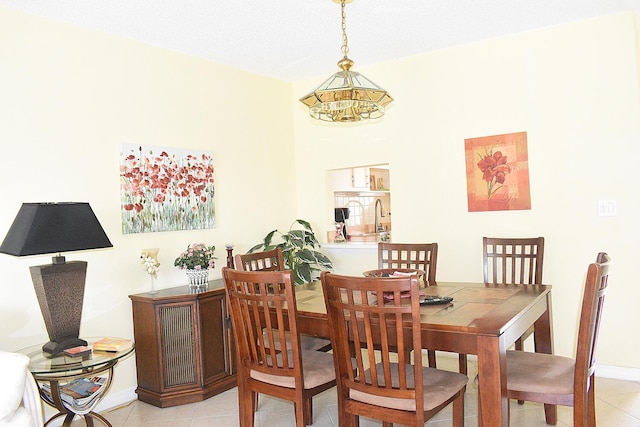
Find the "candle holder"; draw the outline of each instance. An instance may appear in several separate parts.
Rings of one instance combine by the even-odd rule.
[[[227,253],[227,267],[235,269],[235,267],[233,255],[233,249],[234,245],[231,243],[226,243],[225,246]]]

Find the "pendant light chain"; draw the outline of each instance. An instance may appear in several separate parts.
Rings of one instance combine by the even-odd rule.
[[[348,40],[346,30],[346,21],[345,4],[345,0],[341,0],[341,14],[342,36],[342,41],[343,43],[341,49],[343,53],[343,57],[346,59],[349,51],[348,44]]]

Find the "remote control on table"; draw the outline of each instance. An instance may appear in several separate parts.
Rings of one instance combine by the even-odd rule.
[[[422,297],[420,300],[420,304],[423,305],[447,304],[453,301],[453,297],[427,296],[426,297]]]

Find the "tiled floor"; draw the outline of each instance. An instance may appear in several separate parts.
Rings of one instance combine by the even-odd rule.
[[[126,406],[103,413],[115,427],[217,427],[238,426],[237,401],[237,388],[226,392],[202,402],[162,409],[137,401]],[[602,427],[640,427],[640,382],[623,381],[600,378],[596,382],[596,408],[598,425]],[[257,427],[281,427],[294,426],[293,407],[291,403],[261,395],[255,425]],[[313,402],[314,410],[314,427],[337,427],[337,409],[335,389],[331,389],[316,397]],[[519,405],[515,402],[511,402],[511,427],[539,427],[546,426],[542,405],[533,403]],[[477,387],[471,379],[467,388],[465,403],[465,427],[477,427]],[[450,406],[424,425],[434,427],[451,426],[451,410]],[[572,408],[559,407],[559,419],[558,426],[572,426]],[[457,370],[457,359],[445,357],[438,360],[439,368]],[[380,422],[362,418],[360,423],[362,427],[381,426]],[[474,363],[469,361],[469,377],[474,379],[476,372]],[[84,425],[76,421],[73,427]]]

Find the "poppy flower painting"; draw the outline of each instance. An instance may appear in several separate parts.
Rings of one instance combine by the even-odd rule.
[[[510,210],[531,210],[529,179],[527,140],[526,132],[515,133],[465,139],[465,151],[467,184],[468,212]]]
[[[121,153],[120,176],[120,191],[123,234],[213,228],[215,211],[214,196],[213,158],[212,153],[205,151],[173,149],[158,147],[123,144]]]

